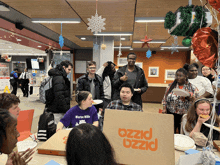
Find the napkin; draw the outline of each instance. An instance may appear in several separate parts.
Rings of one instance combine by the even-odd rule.
[[[192,135],[192,139],[194,140],[196,145],[205,147],[207,143],[208,139],[203,133],[199,132],[194,132]]]
[[[60,165],[60,164],[53,160],[50,161],[44,165]]]

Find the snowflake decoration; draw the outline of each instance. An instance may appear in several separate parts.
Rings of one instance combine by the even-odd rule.
[[[146,53],[146,57],[149,59],[152,55],[150,54],[152,54],[151,50],[148,50]]]
[[[177,48],[179,46],[178,43],[178,37],[177,36],[173,36],[174,38],[174,43],[172,44],[171,53],[172,54],[175,52],[179,52]]]
[[[62,35],[60,35],[59,38],[59,44],[61,48],[61,50],[64,45],[64,39]]]
[[[93,44],[93,48],[95,52],[97,52],[99,48],[99,45],[97,44]]]
[[[98,16],[97,12],[94,17],[93,15],[90,20],[90,18],[87,18],[89,22],[88,25],[90,26],[86,29],[89,30],[91,30],[91,32],[95,32],[95,34],[99,32],[101,32],[101,30],[105,30],[104,24],[105,25],[104,21],[107,19],[105,18],[102,19],[102,16]]]
[[[122,44],[120,42],[119,51],[119,52],[117,56],[120,57],[122,55],[121,50],[121,48]]]

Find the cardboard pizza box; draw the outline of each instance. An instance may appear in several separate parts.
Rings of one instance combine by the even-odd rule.
[[[167,114],[148,113],[144,112],[116,110],[110,110],[106,109],[104,123],[103,132],[110,142],[115,152],[117,162],[121,164],[143,165],[144,164],[155,165],[159,165],[163,164],[168,165],[175,165],[174,136],[174,120],[173,115]]]
[[[65,149],[68,136],[71,130],[61,130],[57,132],[52,136],[38,148],[38,152],[39,154],[43,154],[56,155],[65,156],[66,152],[66,149]]]

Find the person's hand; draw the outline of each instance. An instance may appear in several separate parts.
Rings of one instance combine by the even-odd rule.
[[[17,152],[14,153],[13,162],[12,160],[13,164],[14,165],[26,165],[30,162],[33,157],[31,157],[34,153],[36,151],[33,151],[34,149],[35,148],[31,149],[30,148],[28,149],[21,154],[20,154]]]
[[[166,109],[163,109],[162,112],[162,114],[167,114],[167,113]]]
[[[8,159],[6,163],[6,165],[13,165],[13,159],[15,155],[15,152],[12,152],[12,153],[8,155]]]
[[[127,73],[125,71],[125,75],[121,77],[120,78],[121,81],[127,81],[128,77],[127,78]]]
[[[106,62],[102,65],[105,67],[109,66],[108,65],[108,63]]]
[[[137,92],[140,93],[141,93],[141,89],[139,87]]]
[[[202,124],[210,119],[210,116],[206,118],[203,118],[199,116],[197,122],[202,125]]]

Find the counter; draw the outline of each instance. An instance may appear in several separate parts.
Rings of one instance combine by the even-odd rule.
[[[146,103],[161,103],[162,100],[166,90],[166,88],[168,85],[169,84],[153,83],[148,83],[148,87],[147,91],[143,94],[142,95],[142,101]]]

